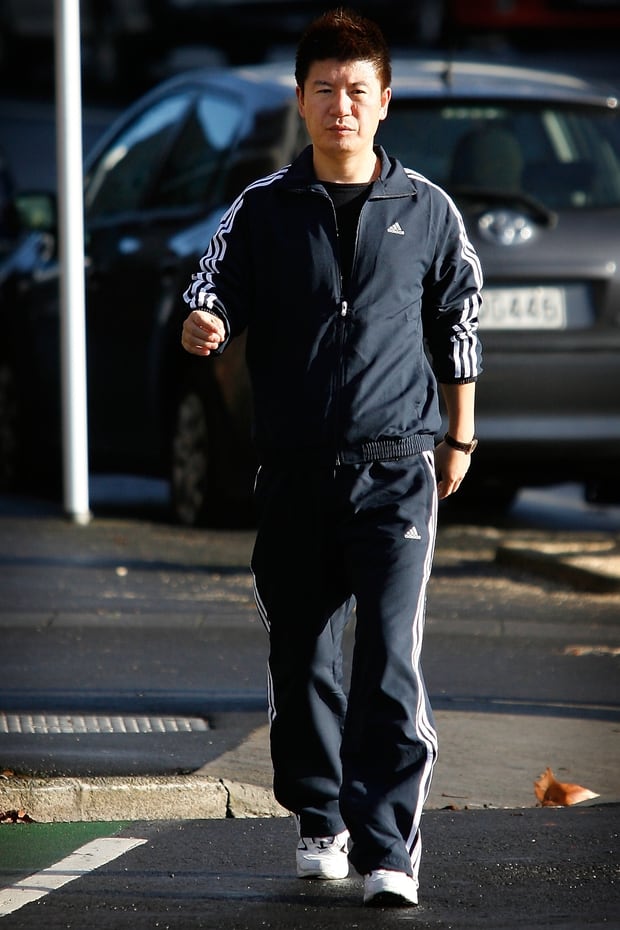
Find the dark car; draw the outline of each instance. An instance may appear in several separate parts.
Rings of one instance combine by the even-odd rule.
[[[113,90],[118,94],[143,85],[144,78],[166,67],[166,59],[183,47],[215,51],[228,65],[263,61],[275,47],[293,45],[311,20],[325,11],[327,5],[321,0],[79,0],[83,76],[88,89]],[[50,0],[0,0],[0,74],[5,82],[32,85],[33,77],[52,78],[55,30],[54,3]],[[445,5],[439,0],[356,0],[355,9],[379,22],[390,41],[404,43],[435,41],[440,36]]]
[[[294,45],[309,22],[324,12],[331,5],[321,0],[166,0],[160,1],[154,18],[162,30],[178,45],[203,42],[220,49],[226,56],[229,64],[263,61],[275,47]],[[354,9],[378,23],[391,44],[427,43],[438,39],[441,33],[445,13],[443,0],[355,0]]]
[[[606,32],[610,41],[617,41],[620,24],[620,2],[616,0],[540,0],[513,0],[509,3],[499,3],[495,0],[477,0],[476,4],[468,0],[448,0],[447,9],[451,29],[479,33],[492,33],[499,34],[507,31],[512,34],[527,36],[530,41],[536,32],[547,32],[547,42],[550,31],[564,39],[572,33],[595,33],[603,38]]]
[[[444,186],[457,201],[486,273],[482,319],[486,371],[479,384],[478,447],[468,491],[493,488],[490,502],[506,501],[520,485],[580,481],[600,496],[615,484],[620,460],[620,138],[617,97],[573,77],[487,63],[419,59],[394,62],[393,102],[379,139],[406,164]],[[227,203],[252,179],[288,162],[307,141],[297,114],[290,67],[272,65],[218,73],[205,71],[172,79],[134,106],[111,130],[88,160],[85,190],[90,469],[170,476],[175,516],[187,524],[239,515],[249,500],[254,460],[251,442],[251,410],[242,336],[219,358],[206,361],[183,354],[178,340],[186,309],[181,296]],[[59,454],[58,272],[53,226],[39,215],[39,226],[0,269],[0,441],[14,458],[13,475],[48,473]]]
[[[180,297],[227,204],[253,179],[286,163],[307,141],[298,113],[291,84],[206,71],[175,77],[139,101],[106,133],[85,163],[85,256],[89,447],[91,470],[173,477],[174,504],[177,517],[191,524],[204,516],[207,498],[211,518],[217,511],[229,517],[246,504],[253,463],[250,433],[250,414],[241,342],[213,365],[198,365],[180,347],[181,324],[187,310]],[[0,265],[0,478],[6,487],[16,480],[29,486],[56,479],[60,471],[59,276],[53,196],[20,194],[17,201],[24,225],[36,227]],[[204,495],[207,480],[218,494]]]
[[[160,32],[157,14],[162,4],[161,0],[80,0],[79,9],[83,74],[87,80],[101,87],[117,86],[136,79],[147,63],[156,61],[167,46],[165,33]],[[0,0],[0,74],[4,82],[9,82],[30,88],[41,70],[50,78],[53,74],[53,61],[55,30],[55,3],[48,0]],[[141,68],[136,68],[136,60],[140,60]]]

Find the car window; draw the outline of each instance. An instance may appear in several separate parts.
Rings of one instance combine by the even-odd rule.
[[[188,207],[204,204],[209,198],[225,163],[229,152],[237,137],[243,116],[243,109],[235,99],[218,96],[210,91],[200,95],[173,146],[164,165],[156,186],[149,196],[149,207]]]
[[[158,102],[142,113],[122,131],[100,157],[90,171],[86,182],[85,205],[89,218],[135,210],[140,206],[156,172],[159,168],[179,127],[182,118],[191,105],[193,93],[184,92],[174,95]]]
[[[378,140],[408,167],[418,171],[443,186],[457,198],[479,190],[528,194],[553,210],[620,205],[620,121],[615,113],[593,108],[544,105],[519,107],[500,104],[459,103],[431,106],[394,101],[389,118],[381,125]]]

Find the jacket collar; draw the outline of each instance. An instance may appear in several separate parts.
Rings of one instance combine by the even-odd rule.
[[[389,156],[381,146],[376,145],[375,150],[381,161],[380,175],[374,183],[371,198],[387,196],[410,196],[415,195],[415,186],[412,180],[407,176],[401,163],[396,159]],[[312,154],[312,145],[308,145],[293,162],[280,182],[285,187],[292,190],[324,190],[322,184],[316,177],[314,170]]]

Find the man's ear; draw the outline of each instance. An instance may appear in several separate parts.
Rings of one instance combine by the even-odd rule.
[[[298,110],[301,117],[305,119],[304,102],[304,96],[303,89],[297,85],[296,88],[296,94],[298,106]]]
[[[388,87],[383,90],[381,96],[382,97],[380,113],[380,119],[383,120],[387,117],[388,107],[392,95],[391,88]]]

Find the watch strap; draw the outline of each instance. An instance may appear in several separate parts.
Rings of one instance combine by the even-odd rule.
[[[478,440],[474,437],[470,442],[462,442],[457,440],[447,432],[444,434],[444,442],[452,448],[467,454],[471,454],[476,448],[478,444]]]

